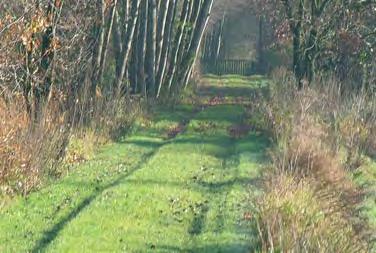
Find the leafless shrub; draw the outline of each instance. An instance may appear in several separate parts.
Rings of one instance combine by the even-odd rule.
[[[65,116],[55,111],[45,112],[42,120],[36,124],[32,124],[28,116],[23,108],[24,105],[16,99],[6,105],[4,101],[0,101],[0,116],[1,120],[0,125],[0,182],[2,194],[11,194],[20,193],[24,195],[39,186],[47,176],[57,176],[59,163],[64,156],[64,150],[68,140],[69,132],[68,126],[65,123]]]

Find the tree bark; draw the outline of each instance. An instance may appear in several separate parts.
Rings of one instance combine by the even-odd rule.
[[[177,5],[176,0],[170,0],[170,2],[168,8],[168,12],[166,25],[165,30],[162,47],[157,75],[156,82],[158,88],[157,93],[157,99],[160,95],[162,86],[164,78],[167,65],[168,58],[168,54],[171,49],[171,39],[173,30],[173,26],[175,18],[176,12],[176,7]]]
[[[124,43],[122,51],[121,60],[121,66],[119,70],[120,71],[117,76],[115,82],[115,90],[120,91],[122,86],[123,80],[125,75],[129,57],[131,46],[131,45],[133,38],[138,17],[138,13],[140,4],[140,0],[134,0],[132,6],[131,20],[130,20],[126,34],[124,39]]]
[[[160,2],[159,13],[158,17],[156,41],[156,73],[158,73],[161,59],[161,55],[162,47],[164,43],[165,36],[164,35],[166,32],[166,26],[169,4],[170,1],[165,0]]]
[[[259,20],[259,30],[257,48],[257,65],[258,65],[257,69],[260,74],[264,73],[264,54],[263,37],[264,37],[263,32],[264,28],[263,25],[264,17],[260,15]]]
[[[140,89],[138,81],[138,76],[137,74],[139,66],[138,52],[138,48],[139,46],[138,42],[140,27],[142,20],[140,16],[137,21],[134,37],[132,42],[132,46],[130,60],[130,64],[128,73],[131,90],[131,94],[135,94],[140,91]]]
[[[169,67],[168,76],[168,91],[170,91],[172,86],[173,80],[174,82],[177,67],[177,63],[179,54],[180,49],[181,51],[181,46],[185,28],[188,16],[189,2],[188,0],[185,0],[183,4],[181,16],[180,14],[180,20],[178,30],[175,37],[174,43],[174,47],[172,55],[172,60]]]
[[[113,0],[109,18],[109,26],[106,33],[103,51],[103,56],[102,54],[99,72],[99,79],[98,77],[99,83],[102,83],[103,82],[103,78],[106,62],[108,50],[108,48],[110,41],[113,29],[113,26],[115,18],[116,13],[117,1],[119,0]]]
[[[96,40],[93,56],[93,68],[91,80],[91,96],[93,96],[94,97],[99,79],[99,75],[100,67],[102,60],[102,54],[104,45],[105,37],[105,0],[97,0],[97,8],[99,15],[94,26],[94,30],[95,42]]]
[[[37,121],[42,111],[42,107],[50,93],[52,84],[53,74],[53,69],[55,54],[55,49],[53,43],[55,36],[56,25],[62,8],[63,2],[56,0],[49,2],[47,8],[47,13],[46,13],[48,25],[42,37],[41,50],[41,55],[40,68],[43,76],[42,85],[33,88],[34,98],[34,120]]]
[[[145,67],[147,75],[146,79],[147,89],[148,95],[154,97],[156,93],[155,78],[155,73],[156,51],[156,0],[148,0],[147,30],[146,43],[146,62]]]
[[[120,75],[121,63],[122,61],[120,56],[122,55],[122,50],[123,50],[121,29],[121,23],[119,15],[119,13],[115,8],[115,16],[113,30],[113,45],[115,57],[115,61],[116,67],[115,72],[115,76],[119,76]]]
[[[191,44],[187,54],[184,59],[181,65],[182,72],[179,76],[179,80],[178,85],[186,85],[187,80],[189,80],[189,74],[191,70],[191,67],[195,62],[202,39],[205,29],[206,29],[213,4],[213,0],[204,0],[195,28]]]
[[[146,41],[146,37],[147,21],[146,23],[148,4],[148,0],[142,0],[140,14],[140,24],[139,28],[137,41],[138,47],[137,51],[138,65],[138,74],[137,72],[138,78],[137,76],[138,85],[140,88],[142,93],[146,98],[147,94],[145,78],[145,57]]]

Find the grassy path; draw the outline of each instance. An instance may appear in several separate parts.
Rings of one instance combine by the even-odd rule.
[[[244,123],[245,115],[243,106],[239,104],[209,106],[198,112],[192,106],[180,106],[172,112],[168,110],[160,110],[150,126],[138,128],[133,134],[122,141],[104,147],[93,160],[82,165],[61,181],[14,203],[0,211],[0,252],[249,252],[255,244],[251,227],[243,217],[247,209],[247,200],[249,193],[256,194],[257,188],[254,183],[258,176],[267,143],[266,138],[254,132],[250,132],[242,138],[236,139],[229,135],[229,127]],[[221,88],[213,85],[212,92],[216,93],[219,88],[230,95],[232,87],[239,96],[252,91],[251,81],[247,87],[242,80],[242,86],[221,84]],[[176,126],[179,122],[187,122],[185,131],[170,139],[166,139],[166,133],[172,126]],[[210,96],[210,87],[205,86],[205,95]]]

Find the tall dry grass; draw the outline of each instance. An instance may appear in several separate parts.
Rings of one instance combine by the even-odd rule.
[[[268,97],[258,102],[252,112],[261,115],[261,122],[273,137],[276,145],[271,151],[272,165],[265,184],[265,193],[257,202],[256,218],[263,252],[367,252],[369,245],[369,232],[365,218],[360,215],[358,208],[364,193],[352,181],[350,172],[357,169],[361,165],[363,155],[372,153],[374,148],[376,119],[375,95],[364,90],[358,91],[348,90],[334,79],[322,78],[300,90],[296,88],[293,75],[284,70],[278,70],[273,77],[273,83]]]
[[[141,116],[145,108],[141,99],[124,94],[102,94],[99,89],[94,97],[89,94],[89,85],[83,85],[76,95],[69,98],[59,91],[52,90],[48,101],[45,105],[37,120],[31,120],[26,111],[22,97],[12,94],[5,99],[0,97],[0,195],[5,194],[9,195],[20,194],[25,195],[41,186],[48,179],[57,178],[63,175],[67,166],[61,166],[62,162],[70,165],[90,159],[98,146],[116,139],[124,134],[131,126],[135,119]]]
[[[71,102],[70,120],[72,125],[75,130],[75,135],[81,138],[86,138],[87,141],[97,142],[101,143],[117,139],[128,131],[136,119],[144,116],[147,111],[148,106],[146,102],[142,97],[130,95],[129,93],[114,92],[111,90],[102,90],[98,87],[94,98],[90,93],[90,82],[86,82],[77,93],[76,100]],[[94,138],[89,138],[91,134]]]
[[[368,252],[368,247],[367,242],[352,224],[347,215],[344,215],[344,208],[340,206],[342,202],[331,191],[323,189],[319,190],[315,187],[315,182],[309,178],[302,179],[283,173],[274,174],[267,178],[265,185],[266,192],[256,201],[255,217],[260,243],[260,252],[313,252],[326,253],[337,252],[349,253],[358,252]]]
[[[63,156],[65,147],[68,140],[69,130],[65,120],[65,116],[53,111],[57,106],[50,103],[51,110],[44,111],[40,121],[36,123],[32,122],[24,109],[24,105],[20,99],[14,98],[6,103],[0,99],[0,180],[1,189],[0,193],[5,194],[13,194],[20,193],[25,195],[35,188],[42,184],[45,176],[56,176],[58,164]]]

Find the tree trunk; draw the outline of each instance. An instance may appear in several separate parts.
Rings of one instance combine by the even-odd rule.
[[[109,17],[109,26],[106,33],[103,51],[103,56],[102,54],[99,72],[99,78],[98,78],[100,85],[103,81],[103,78],[106,62],[108,50],[108,48],[110,41],[113,29],[113,26],[115,18],[116,13],[117,1],[119,0],[113,0],[113,1]]]
[[[161,59],[161,55],[162,47],[164,43],[165,36],[164,35],[166,32],[166,26],[167,18],[169,3],[171,1],[164,0],[166,1],[161,1],[159,11],[157,27],[156,43],[156,73],[158,73]]]
[[[192,9],[190,15],[189,21],[189,25],[193,28],[196,27],[197,21],[199,17],[199,14],[201,10],[202,4],[202,0],[193,0],[192,5]],[[190,47],[193,40],[194,29],[190,29],[188,32],[188,42],[186,45],[184,52],[187,53]]]
[[[125,75],[129,57],[132,42],[138,17],[138,13],[140,4],[140,0],[134,0],[132,6],[131,17],[126,34],[124,39],[124,43],[122,51],[121,60],[121,64],[120,71],[117,76],[115,82],[115,90],[120,91],[122,86],[123,80]]]
[[[46,13],[48,25],[42,37],[41,50],[41,58],[40,65],[41,75],[43,76],[42,85],[33,88],[34,98],[34,120],[37,121],[39,117],[42,112],[42,107],[50,93],[52,82],[53,68],[53,64],[55,56],[55,49],[53,45],[53,41],[55,36],[56,24],[58,20],[61,10],[62,6],[62,2],[55,0],[49,2],[47,8],[47,13]]]
[[[220,56],[222,51],[223,41],[223,31],[226,18],[226,14],[224,14],[221,22],[219,28],[217,42],[216,50],[216,54],[215,59],[218,60]]]
[[[122,42],[121,27],[121,23],[119,15],[119,13],[115,8],[115,16],[113,30],[113,46],[115,58],[115,63],[116,67],[115,72],[115,76],[119,76],[120,75],[121,63],[121,58],[123,47]]]
[[[147,16],[148,0],[142,0],[141,8],[140,13],[140,24],[139,28],[137,41],[138,47],[137,51],[138,65],[138,74],[137,72],[138,78],[137,76],[138,85],[142,91],[141,91],[144,96],[146,97],[147,95],[145,79],[145,56],[146,38],[146,34],[147,24],[146,20]]]
[[[303,1],[299,1],[298,5],[298,9],[296,12],[297,17],[294,17],[293,10],[290,1],[284,0],[283,3],[285,7],[286,14],[289,21],[290,31],[291,29],[293,40],[293,71],[295,75],[296,79],[298,83],[298,87],[301,88],[302,86],[302,80],[304,76],[302,72],[302,62],[301,49],[302,51],[301,42],[302,19],[303,18],[304,10]]]
[[[156,51],[156,0],[148,0],[147,30],[146,43],[146,62],[145,67],[147,75],[146,80],[147,87],[147,91],[149,96],[155,96],[156,92],[155,79],[155,73]]]
[[[138,47],[138,36],[141,19],[139,18],[138,18],[132,43],[132,48],[131,48],[129,65],[128,72],[130,86],[131,92],[132,94],[136,94],[139,89],[138,84],[137,77],[138,59],[137,55]]]
[[[188,52],[183,61],[181,65],[182,72],[179,76],[179,80],[178,85],[185,85],[187,81],[183,80],[189,80],[189,72],[191,71],[191,67],[195,62],[202,39],[205,29],[206,29],[213,4],[213,0],[204,0],[195,28],[191,44]]]
[[[95,42],[96,40],[93,56],[93,68],[91,82],[91,96],[93,96],[94,97],[99,78],[100,64],[101,66],[102,58],[102,54],[104,45],[105,37],[105,0],[97,0],[97,9],[99,13],[99,16],[94,26]]]
[[[257,65],[258,65],[257,69],[260,74],[263,74],[264,72],[264,55],[263,36],[263,21],[264,17],[260,15],[259,20],[259,31],[257,47]]]
[[[174,82],[177,66],[178,56],[181,49],[181,47],[184,31],[186,24],[188,16],[189,1],[185,0],[183,4],[181,16],[180,14],[180,20],[178,30],[175,37],[174,43],[174,47],[172,55],[172,60],[170,63],[168,74],[168,90],[170,91],[172,86],[173,80]]]
[[[156,82],[158,90],[157,91],[157,99],[160,95],[161,89],[163,82],[167,65],[168,57],[168,53],[171,49],[171,39],[173,30],[173,26],[176,13],[176,7],[177,5],[176,0],[170,0],[170,2],[168,8],[168,12],[166,26],[163,41],[162,49],[158,69]]]

